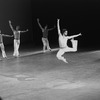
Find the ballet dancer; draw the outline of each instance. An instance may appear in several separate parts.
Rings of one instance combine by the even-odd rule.
[[[48,29],[47,25],[43,28],[40,23],[38,18],[37,20],[38,24],[42,31],[43,36],[42,37],[43,47],[43,51],[45,54],[46,50],[47,47],[47,50],[51,51],[51,49],[49,45],[48,36],[48,31],[52,30],[56,27],[55,26],[52,28]]]
[[[3,37],[13,37],[13,35],[6,35],[1,33],[1,29],[0,31],[0,46],[2,54],[3,59],[4,58],[8,58],[7,57],[5,50],[4,44],[3,41]]]
[[[74,38],[79,36],[82,34],[80,33],[76,35],[68,36],[67,33],[68,35],[68,31],[65,29],[63,29],[63,33],[61,33],[60,27],[59,23],[60,19],[57,19],[57,28],[59,37],[58,41],[59,39],[59,47],[60,47],[58,52],[57,53],[56,57],[60,60],[65,61],[63,62],[68,63],[64,57],[63,56],[65,52],[76,52],[77,51],[77,47],[78,41],[76,40],[74,40]],[[68,47],[67,42],[70,38],[71,39],[72,45],[72,47]]]
[[[19,28],[21,27],[17,26],[16,25],[16,29],[14,29],[11,23],[11,21],[9,21],[9,23],[10,27],[13,32],[14,38],[14,51],[13,56],[15,57],[19,57],[19,52],[20,40],[20,33],[23,33],[28,31],[28,29],[24,31],[20,31]]]

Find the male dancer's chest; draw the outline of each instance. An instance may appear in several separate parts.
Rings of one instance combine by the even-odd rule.
[[[48,38],[48,30],[44,30],[43,33],[43,38]]]
[[[59,46],[62,47],[66,47],[67,45],[67,41],[68,41],[67,37],[60,36],[59,39]]]
[[[20,32],[19,31],[15,31],[14,34],[14,39],[19,40],[20,40]]]

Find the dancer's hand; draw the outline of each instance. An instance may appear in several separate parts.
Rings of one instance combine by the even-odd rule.
[[[39,18],[37,18],[37,21],[39,21]]]
[[[9,22],[10,23],[11,23],[10,19]]]
[[[30,31],[28,29],[25,31]]]
[[[80,32],[79,35],[82,35]]]

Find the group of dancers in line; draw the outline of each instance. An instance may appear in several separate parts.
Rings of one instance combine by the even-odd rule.
[[[1,29],[0,32],[0,44],[2,55],[3,58],[7,58],[7,56],[5,50],[4,44],[3,41],[3,37],[14,37],[14,51],[13,56],[15,57],[19,57],[19,53],[20,39],[20,33],[23,33],[28,31],[28,29],[24,31],[20,31],[19,28],[21,27],[17,26],[16,25],[16,29],[13,28],[11,21],[9,21],[9,25],[13,33],[13,35],[8,35],[2,34]]]
[[[80,33],[76,35],[68,36],[67,33],[68,35],[68,31],[65,29],[64,28],[61,33],[60,24],[60,22],[59,24],[60,19],[57,19],[57,25],[58,35],[59,49],[56,55],[56,57],[60,60],[65,61],[63,62],[68,63],[64,57],[63,56],[65,52],[75,52],[77,51],[78,41],[79,40],[74,40],[74,38],[79,36],[83,34]],[[7,58],[7,55],[6,55],[4,46],[3,41],[3,37],[14,37],[14,50],[13,55],[14,57],[18,57],[20,56],[19,54],[20,38],[20,33],[23,33],[28,31],[28,29],[24,31],[20,31],[19,29],[21,28],[18,26],[17,25],[15,30],[13,27],[11,21],[9,21],[9,25],[13,33],[13,35],[6,35],[1,33],[1,29],[0,32],[0,45],[2,53],[2,57],[5,58]],[[43,28],[39,21],[39,19],[37,19],[37,22],[39,26],[42,31],[43,37],[42,35],[43,49],[44,54],[46,51],[46,49],[50,51],[51,51],[51,49],[49,45],[48,36],[48,31],[53,30],[55,27],[48,29],[48,26],[47,25]],[[72,47],[68,47],[67,42],[70,38],[72,45]]]

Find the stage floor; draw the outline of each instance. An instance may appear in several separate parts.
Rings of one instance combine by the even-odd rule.
[[[10,52],[8,54],[8,59],[4,59],[0,61],[0,95],[3,99],[4,100],[100,100],[100,51],[91,51],[85,52],[65,53],[64,56],[67,60],[69,64],[64,63],[64,62],[57,59],[56,56],[58,49],[53,49],[53,51],[51,52],[42,53],[42,51],[23,51],[19,53],[22,55],[18,58],[13,58]]]

